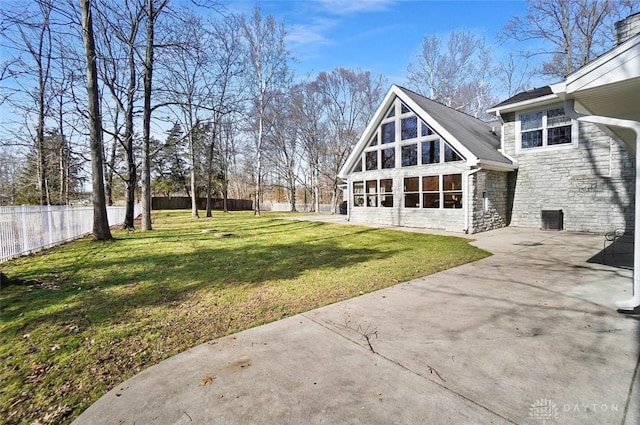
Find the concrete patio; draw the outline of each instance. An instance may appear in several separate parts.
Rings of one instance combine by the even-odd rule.
[[[603,247],[603,236],[506,228],[473,236],[473,244],[495,254],[486,259],[202,344],[148,369],[105,394],[73,423],[80,424],[459,424],[640,424],[640,314],[618,314],[614,302],[632,296],[631,269],[598,263]]]

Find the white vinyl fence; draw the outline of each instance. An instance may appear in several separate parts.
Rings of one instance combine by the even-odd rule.
[[[93,207],[57,206],[0,206],[0,262],[23,255],[54,246],[58,244],[78,238],[92,232],[93,220]],[[124,222],[125,214],[125,207],[107,207],[108,221],[110,225],[117,225]],[[139,215],[141,209],[139,204],[134,206],[134,218]]]

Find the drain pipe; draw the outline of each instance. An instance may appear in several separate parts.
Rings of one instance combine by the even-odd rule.
[[[575,100],[571,99],[564,102],[565,108],[565,113],[571,118],[581,122],[586,122],[629,129],[635,132],[636,138],[636,154],[635,201],[634,244],[633,295],[631,299],[617,302],[617,307],[622,310],[633,310],[640,307],[640,203],[640,122],[631,120],[591,115],[585,115],[575,111]]]
[[[474,174],[482,170],[482,165],[477,168],[469,171],[470,172],[465,173],[466,175],[464,183],[463,193],[467,201],[463,203],[463,207],[466,211],[464,217],[464,227],[463,232],[469,235],[469,226],[470,222],[469,217],[469,209],[471,205],[470,199],[471,197],[469,191],[470,184],[469,183],[469,178]],[[473,208],[471,208],[471,213],[473,212]]]

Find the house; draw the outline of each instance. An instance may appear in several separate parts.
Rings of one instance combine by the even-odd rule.
[[[614,48],[570,75],[560,83],[520,93],[488,109],[500,120],[500,130],[397,85],[391,88],[340,172],[347,185],[349,219],[358,222],[440,229],[457,232],[474,233],[511,225],[515,226],[601,233],[619,228],[629,233],[640,226],[640,197],[635,196],[640,177],[636,172],[640,162],[637,146],[640,141],[640,12],[616,24],[617,42]],[[632,309],[640,305],[640,276],[634,272],[634,297],[617,305],[621,308]],[[634,270],[640,270],[640,250],[634,250]],[[636,246],[640,246],[640,232],[634,232]]]
[[[449,231],[475,233],[509,225],[509,177],[518,168],[514,161],[499,152],[500,140],[496,129],[475,118],[431,100],[407,89],[394,85],[390,89],[341,171],[340,176],[347,181],[348,205],[347,213],[350,220],[377,224],[444,229]]]

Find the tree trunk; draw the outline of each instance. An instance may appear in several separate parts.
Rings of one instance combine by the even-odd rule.
[[[88,107],[89,119],[91,160],[92,166],[93,212],[93,239],[105,241],[113,239],[109,227],[106,207],[103,177],[102,136],[102,126],[100,114],[96,59],[96,54],[91,13],[91,0],[80,0],[82,19],[82,25],[86,62]]]
[[[147,14],[146,48],[144,68],[144,101],[143,114],[142,173],[142,214],[141,231],[147,231],[152,230],[151,213],[151,184],[150,139],[151,103],[153,66],[154,56],[154,26],[156,17],[162,7],[167,4],[165,0],[158,9],[154,9],[154,0],[146,0]]]

